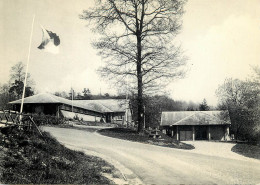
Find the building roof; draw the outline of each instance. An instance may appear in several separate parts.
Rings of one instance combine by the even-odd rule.
[[[227,111],[178,111],[174,112],[162,112],[161,119],[161,126],[165,126],[182,125],[222,125],[231,124],[229,116]]]
[[[71,102],[71,101],[61,97],[56,96],[51,94],[45,93],[42,93],[28,97],[24,98],[24,102],[25,104],[42,103],[59,103],[70,104]],[[18,100],[10,102],[8,103],[13,104],[21,104],[21,99]]]
[[[73,102],[73,106],[76,107],[82,108],[93,111],[102,113],[113,112],[124,112],[125,110],[125,100],[119,99],[121,100],[113,99],[105,99],[103,100],[74,100]],[[24,104],[33,104],[56,103],[70,105],[72,106],[72,101],[64,98],[60,97],[47,93],[41,93],[39,94],[24,98]],[[21,104],[21,99],[16,101],[8,102],[11,104]]]
[[[125,108],[126,102],[126,100],[124,99],[101,99],[99,100],[75,100],[75,102],[84,105],[88,105],[92,104],[97,106],[95,107],[102,112],[125,112],[126,106]]]

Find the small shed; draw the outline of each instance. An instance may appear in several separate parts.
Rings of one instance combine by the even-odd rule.
[[[161,122],[160,126],[163,132],[168,135],[178,140],[184,141],[187,140],[230,140],[229,133],[229,128],[231,124],[229,116],[227,111],[174,111],[170,112],[162,112],[161,118]]]

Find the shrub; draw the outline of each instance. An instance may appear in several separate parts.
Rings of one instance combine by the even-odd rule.
[[[33,114],[31,115],[33,119],[36,124],[36,125],[40,126],[41,125],[57,125],[66,124],[67,122],[68,121],[64,118],[59,118],[55,116],[49,115],[43,115]],[[29,117],[25,117],[24,116],[23,121],[28,121]]]

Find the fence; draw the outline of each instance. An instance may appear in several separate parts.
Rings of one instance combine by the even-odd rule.
[[[3,127],[10,126],[17,126],[21,129],[26,130],[32,130],[34,127],[42,136],[42,134],[35,122],[34,123],[33,117],[32,115],[24,114],[19,113],[19,112],[8,110],[0,110],[0,126],[5,126]]]

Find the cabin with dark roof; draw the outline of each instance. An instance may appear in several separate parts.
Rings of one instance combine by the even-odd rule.
[[[126,121],[130,123],[131,121],[131,112],[129,108],[129,102],[124,99],[119,99],[91,100],[73,100],[73,101],[47,93],[42,93],[25,98],[24,99],[24,105],[23,112],[28,113],[33,113],[49,115],[55,115],[58,117],[64,117],[72,119],[75,117],[85,121],[100,122],[123,124],[126,124]],[[8,103],[13,105],[13,110],[18,111],[20,110],[22,99]]]
[[[231,124],[229,116],[227,111],[178,111],[174,112],[162,112],[161,119],[160,127],[163,132],[177,140],[183,141],[188,140],[230,140],[229,132],[229,128]]]

